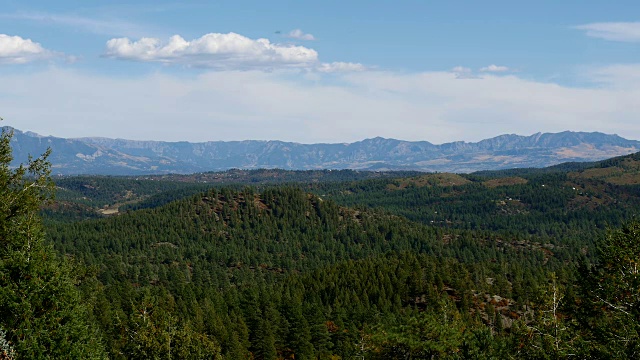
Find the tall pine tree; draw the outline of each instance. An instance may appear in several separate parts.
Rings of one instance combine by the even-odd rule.
[[[78,280],[70,262],[56,257],[52,248],[45,243],[45,236],[39,215],[41,205],[52,199],[54,186],[50,176],[50,164],[47,160],[50,151],[35,159],[29,158],[28,163],[15,168],[11,167],[12,158],[11,140],[13,132],[4,128],[0,136],[0,327],[6,331],[6,338],[15,350],[16,358],[32,359],[51,358],[96,359],[106,357],[99,337],[90,321],[89,310],[82,304],[80,292],[77,288]]]

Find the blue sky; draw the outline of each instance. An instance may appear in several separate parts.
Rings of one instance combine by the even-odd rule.
[[[344,142],[379,136],[439,143],[458,140],[475,141],[505,133],[528,134],[568,130],[613,133],[640,140],[640,17],[640,4],[636,1],[551,1],[522,2],[506,1],[193,1],[189,2],[131,1],[0,1],[0,113],[6,125],[47,135],[66,137],[97,136],[178,141],[273,139],[302,142]]]

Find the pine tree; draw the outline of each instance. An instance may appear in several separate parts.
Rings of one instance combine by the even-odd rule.
[[[47,358],[105,358],[105,353],[99,337],[90,321],[89,311],[82,302],[73,265],[70,261],[57,258],[52,248],[45,243],[45,236],[39,215],[40,206],[53,198],[53,183],[50,177],[50,164],[47,160],[50,150],[37,159],[29,158],[28,163],[15,169],[11,169],[12,155],[11,143],[12,131],[3,129],[0,139],[0,327],[6,331],[6,338],[16,351],[16,358],[34,359]]]
[[[640,354],[640,222],[633,221],[610,233],[603,241],[598,244],[598,261],[591,269],[584,266],[580,269],[581,278],[579,283],[582,297],[580,319],[583,328],[588,329],[595,345],[593,351],[597,357],[630,358],[638,358]]]

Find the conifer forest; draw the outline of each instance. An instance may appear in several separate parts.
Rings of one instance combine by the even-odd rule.
[[[11,131],[4,131],[0,140],[0,359],[435,359],[609,359],[640,358],[640,154],[635,154],[592,163],[568,163],[546,168],[474,172],[469,174],[402,172],[335,171],[233,170],[184,176],[52,176],[48,155],[23,160],[21,168],[12,167]]]

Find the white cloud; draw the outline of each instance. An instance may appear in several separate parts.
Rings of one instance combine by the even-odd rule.
[[[453,68],[450,70],[454,73],[461,74],[467,73],[471,73],[472,71],[470,68],[461,66],[457,66]]]
[[[632,90],[638,88],[640,83],[640,66],[637,64],[615,64],[602,67],[598,67],[586,68],[583,70],[588,79],[602,87],[612,89],[623,90],[627,89]]]
[[[136,42],[126,38],[117,38],[107,41],[105,56],[119,59],[146,62],[158,62],[170,64],[181,64],[191,66],[213,68],[220,70],[232,70],[236,69],[249,70],[269,70],[285,68],[299,68],[326,73],[341,72],[354,72],[367,70],[365,66],[359,63],[343,62],[319,63],[318,54],[315,50],[301,46],[275,44],[266,39],[260,39],[254,40],[235,33],[222,34],[218,33],[210,33],[189,42],[177,34],[173,36],[165,43],[156,38],[142,38]],[[300,36],[307,36],[300,32]]]
[[[34,42],[30,39],[25,39],[19,36],[11,36],[4,34],[0,34],[0,64],[22,64],[52,57],[54,53],[44,48],[39,43]]]
[[[508,67],[504,66],[500,66],[493,64],[489,65],[480,69],[481,72],[497,72],[495,73],[503,72],[507,72],[511,70]]]
[[[0,14],[0,18],[31,21],[43,25],[60,25],[84,30],[96,34],[116,36],[126,36],[141,37],[150,32],[157,34],[164,33],[162,29],[150,26],[144,26],[123,20],[119,17],[103,18],[98,18],[73,14],[60,14],[36,12],[22,12],[10,14]]]
[[[107,41],[105,56],[125,60],[148,62],[157,62],[223,69],[239,69],[297,67],[307,67],[317,62],[318,54],[315,50],[300,46],[272,44],[268,39],[260,39],[254,40],[235,33],[222,34],[218,33],[210,33],[189,42],[178,35],[172,36],[167,43],[162,43],[158,38],[143,38],[137,41],[132,41],[127,38],[115,38]]]
[[[326,73],[339,72],[357,72],[366,70],[365,66],[359,63],[343,62],[333,62],[331,63],[324,63],[317,67],[317,71]]]
[[[288,33],[286,37],[300,40],[311,41],[315,40],[315,37],[311,34],[307,34],[302,31],[303,30],[298,29],[294,29]]]
[[[613,41],[630,42],[640,42],[640,22],[603,22],[599,23],[593,23],[576,26],[573,28],[585,31],[587,36]]]
[[[158,73],[136,77],[118,77],[52,68],[29,74],[0,74],[0,107],[8,125],[24,130],[67,137],[100,136],[140,139],[204,141],[211,140],[273,139],[303,142],[348,142],[378,136],[412,140],[426,140],[436,143],[458,140],[475,141],[505,133],[527,134],[573,130],[615,133],[627,138],[640,139],[640,128],[637,124],[640,113],[640,81],[625,81],[624,76],[640,77],[640,63],[619,68],[592,69],[604,87],[570,87],[520,78],[515,75],[489,76],[473,81],[459,81],[449,72],[398,73],[373,71],[337,73],[328,80],[318,72],[309,79],[303,76],[292,77],[289,71],[206,71],[192,78]]]
[[[453,68],[452,67],[451,72],[454,74],[457,79],[477,79],[478,77],[477,75],[473,74],[473,72],[471,68],[461,66],[457,66]]]

